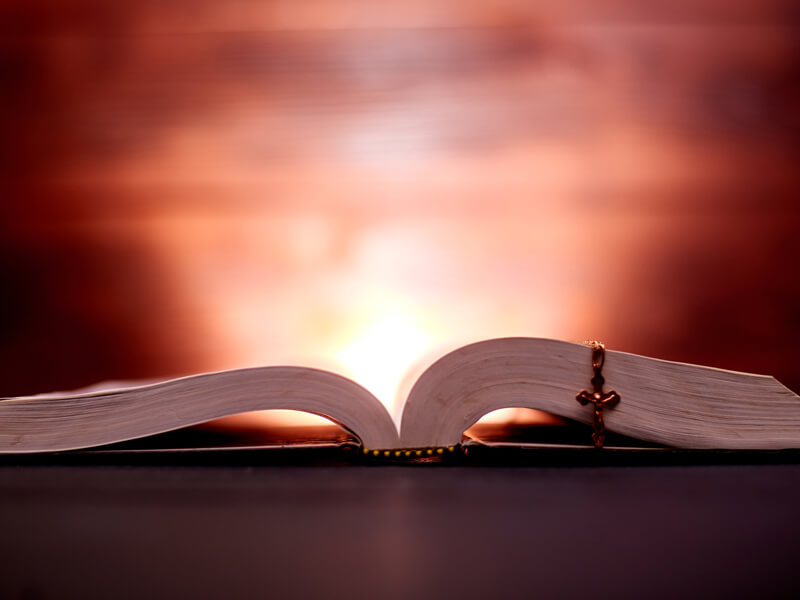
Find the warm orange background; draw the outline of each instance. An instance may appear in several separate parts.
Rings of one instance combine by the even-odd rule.
[[[315,1],[149,2],[13,0],[0,7],[0,396],[69,389],[106,379],[152,377],[275,362],[322,364],[354,376],[386,399],[403,371],[420,358],[477,338],[508,335],[604,339],[610,348],[773,375],[800,390],[800,173],[800,12],[791,1],[640,2],[478,2],[435,0],[379,3]]]

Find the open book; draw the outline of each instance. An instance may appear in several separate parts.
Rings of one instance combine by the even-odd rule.
[[[462,442],[464,432],[486,413],[508,407],[533,408],[579,422],[591,423],[595,417],[593,408],[576,401],[576,394],[591,388],[593,348],[582,344],[535,338],[509,338],[484,341],[462,347],[440,358],[419,377],[405,401],[397,424],[382,403],[359,384],[334,373],[304,367],[274,366],[202,374],[147,385],[97,392],[0,399],[0,453],[31,453],[85,448],[144,437],[244,412],[266,409],[290,409],[322,415],[342,426],[359,440],[365,452],[419,449],[451,449]],[[616,390],[622,401],[603,415],[606,430],[647,442],[679,448],[762,449],[800,448],[800,398],[773,378],[661,360],[607,350],[602,372],[608,389]]]

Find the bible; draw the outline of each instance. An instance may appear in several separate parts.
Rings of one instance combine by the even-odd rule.
[[[692,449],[800,449],[800,397],[771,377],[661,360],[610,350],[597,362],[597,346],[540,338],[504,338],[477,342],[457,349],[438,359],[417,378],[395,418],[374,395],[352,380],[328,371],[296,366],[269,366],[201,374],[160,382],[108,390],[6,398],[0,399],[0,453],[39,453],[91,448],[155,435],[246,412],[270,409],[302,411],[326,417],[351,434],[361,452],[368,455],[409,456],[453,452],[466,440],[464,433],[484,415],[501,408],[518,407],[540,410],[567,420],[595,425],[595,446],[606,431],[658,446]],[[606,408],[599,399],[614,399]]]

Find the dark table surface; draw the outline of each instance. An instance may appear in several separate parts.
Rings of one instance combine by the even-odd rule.
[[[460,598],[514,597],[727,598],[793,597],[800,593],[800,464],[673,464],[621,466],[551,465],[527,466],[431,465],[261,465],[246,462],[213,466],[175,461],[167,465],[103,462],[92,464],[0,463],[0,534],[0,598],[227,598],[231,597]]]

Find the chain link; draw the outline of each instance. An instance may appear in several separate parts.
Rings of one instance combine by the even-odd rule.
[[[588,340],[583,343],[592,348],[592,363],[593,375],[591,379],[593,391],[583,390],[576,396],[576,400],[583,406],[591,403],[593,407],[593,431],[592,438],[595,448],[601,449],[605,442],[605,425],[603,415],[603,409],[613,409],[622,399],[616,391],[602,392],[605,381],[602,372],[605,359],[605,347],[603,343],[596,340]]]

